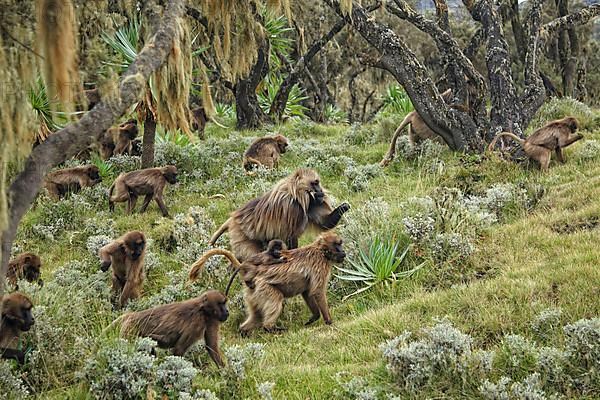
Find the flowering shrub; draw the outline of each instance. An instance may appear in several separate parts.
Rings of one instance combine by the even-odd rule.
[[[226,366],[224,370],[229,377],[235,380],[241,381],[245,379],[247,368],[253,365],[251,363],[261,360],[264,356],[264,345],[257,343],[249,343],[244,346],[236,345],[226,348],[224,353],[227,360]]]
[[[16,368],[12,367],[16,364],[13,362],[0,359],[0,400],[13,400],[26,399],[29,395],[29,391],[24,383],[17,373]]]
[[[531,325],[534,332],[537,338],[543,340],[547,340],[556,328],[560,325],[561,321],[562,311],[559,309],[546,309],[539,313],[533,320]]]
[[[263,382],[259,384],[257,384],[257,390],[263,400],[273,400],[273,396],[272,392],[274,387],[275,387],[275,383],[273,382]]]
[[[472,354],[472,338],[468,335],[462,333],[446,320],[442,320],[432,327],[423,330],[424,338],[419,340],[409,341],[411,333],[407,332],[381,345],[383,355],[387,362],[387,368],[396,378],[399,382],[401,387],[411,393],[416,393],[419,389],[440,377],[445,377],[449,379],[463,380],[469,371]]]
[[[544,400],[548,399],[547,395],[542,389],[542,385],[539,374],[535,373],[528,376],[521,382],[515,382],[511,383],[511,379],[505,376],[501,377],[499,381],[495,384],[487,380],[480,386],[479,390],[482,396],[487,400]]]
[[[132,345],[123,339],[117,339],[101,348],[89,359],[80,375],[84,379],[88,381],[90,386],[90,392],[96,399],[134,399],[143,395],[154,379],[155,373],[154,365],[155,357],[149,352],[157,344],[148,338],[140,338]]]
[[[410,341],[411,333],[407,332],[381,345],[387,367],[403,391],[411,393],[425,393],[429,390],[441,389],[446,393],[450,385],[463,393],[477,387],[478,394],[486,399],[528,400],[533,399],[593,397],[600,389],[600,377],[599,373],[600,355],[598,348],[600,341],[600,319],[583,319],[563,327],[565,347],[536,347],[535,343],[520,335],[510,334],[506,335],[496,351],[473,349],[471,337],[460,332],[444,319],[431,328],[423,329],[423,338]],[[539,320],[549,320],[548,330],[553,328],[560,315],[554,310],[544,312],[533,320],[531,325],[540,326]],[[501,377],[494,382],[491,377]],[[357,380],[353,383],[357,386],[361,382]]]
[[[529,126],[536,129],[544,125],[553,120],[562,118],[568,115],[577,117],[582,126],[584,127],[591,123],[594,117],[594,112],[585,104],[577,100],[570,97],[564,97],[562,98],[553,98],[543,104],[532,119]]]
[[[599,391],[600,373],[600,318],[593,319],[582,319],[572,324],[566,325],[563,329],[565,336],[565,351],[571,365],[575,373],[574,381],[583,393]]]
[[[141,168],[141,159],[139,156],[119,155],[113,155],[107,162],[107,164],[111,165],[113,170],[116,175],[123,173],[130,172]]]
[[[113,238],[106,235],[99,235],[95,236],[88,236],[86,247],[88,251],[92,256],[97,257],[98,255],[99,249],[113,241]]]
[[[343,175],[350,181],[350,187],[355,191],[365,191],[368,187],[369,181],[380,174],[382,169],[378,164],[370,164],[368,165],[348,165],[344,171]]]
[[[578,146],[575,151],[575,158],[580,161],[584,161],[597,160],[600,156],[600,141],[592,139],[585,141],[585,146]]]
[[[181,357],[173,356],[168,356],[157,366],[156,373],[156,383],[163,393],[172,394],[184,391],[190,388],[195,377],[199,372],[193,365],[192,363]]]

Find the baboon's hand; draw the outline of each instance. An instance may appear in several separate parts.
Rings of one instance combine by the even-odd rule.
[[[38,282],[37,282],[40,287],[43,287],[44,283],[45,282],[41,279],[39,279]]]
[[[101,270],[104,272],[108,271],[108,270],[111,265],[111,261],[103,261],[101,264]]]
[[[326,323],[324,324],[330,325],[334,322],[330,319],[329,319],[324,321]]]
[[[320,317],[320,315],[313,315],[305,324],[305,326],[311,325],[312,324],[317,321]]]
[[[344,202],[339,206],[337,208],[341,214],[342,214],[350,210],[350,205],[348,203]]]

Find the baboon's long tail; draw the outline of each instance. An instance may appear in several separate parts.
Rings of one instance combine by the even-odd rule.
[[[115,182],[110,186],[108,194],[108,199],[109,211],[111,211],[111,213],[114,209],[114,204],[111,200],[115,186]]]
[[[393,135],[389,149],[384,158],[380,163],[381,166],[384,167],[388,165],[393,159],[395,154],[396,144],[399,137],[406,125],[408,125],[412,120],[414,112],[410,112],[404,119],[395,131]]]
[[[200,259],[193,264],[189,274],[189,280],[194,281],[198,278],[199,274],[207,260],[211,257],[215,255],[221,255],[226,257],[236,269],[240,267],[241,263],[237,259],[233,253],[227,250],[218,248],[216,249],[212,249],[203,254]]]
[[[523,146],[525,141],[512,133],[508,132],[502,132],[495,136],[495,137],[492,141],[488,147],[488,151],[492,151],[494,148],[498,139],[503,136],[507,136],[513,139],[518,142],[521,146]]]
[[[231,216],[229,219],[224,222],[221,226],[213,235],[209,241],[209,245],[213,246],[220,236],[229,229],[229,225],[231,221]]]

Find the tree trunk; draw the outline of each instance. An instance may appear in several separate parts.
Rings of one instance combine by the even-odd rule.
[[[560,30],[558,37],[558,52],[560,64],[562,80],[563,92],[565,96],[573,97],[574,93],[574,85],[577,66],[577,62],[578,42],[575,30],[571,28],[567,30]],[[556,0],[556,4],[559,17],[563,17],[568,15],[568,0]]]
[[[520,59],[521,63],[525,63],[526,51],[526,42],[524,30],[521,22],[519,9],[519,5],[518,0],[511,0],[511,11],[510,9],[511,15],[510,16],[511,26],[519,59]]]
[[[154,166],[155,142],[156,126],[156,122],[153,114],[150,110],[146,110],[144,124],[142,152],[141,167],[144,168],[150,168]]]
[[[235,94],[237,121],[237,129],[257,129],[270,120],[269,116],[263,111],[259,105],[256,93],[257,88],[263,78],[267,75],[269,67],[268,64],[269,44],[265,39],[258,50],[257,60],[246,79],[240,79],[235,86]]]
[[[301,74],[312,59],[335,35],[341,31],[346,24],[345,20],[340,20],[333,26],[329,32],[322,36],[319,40],[315,41],[305,54],[301,57],[288,75],[284,80],[281,85],[270,108],[269,115],[279,120],[281,117],[285,109],[289,95],[293,87],[298,81]]]
[[[154,34],[124,74],[120,82],[118,95],[111,99],[110,103],[104,100],[97,104],[79,120],[56,132],[32,151],[25,163],[25,167],[12,182],[8,192],[8,198],[10,207],[8,228],[2,232],[1,239],[2,249],[0,275],[0,294],[2,293],[11,250],[18,226],[23,216],[34,200],[41,186],[43,177],[54,167],[90,145],[94,137],[112,126],[127,110],[130,106],[140,100],[150,74],[162,65],[172,47],[177,19],[183,16],[185,3],[181,0],[173,0],[168,3],[160,24]]]
[[[355,2],[349,15],[341,12],[338,0],[323,0],[359,32],[363,38],[381,54],[380,65],[394,76],[397,81],[402,85],[411,99],[416,110],[431,129],[443,138],[446,143],[453,149],[461,151],[479,151],[483,149],[483,143],[480,136],[482,132],[468,114],[452,109],[444,102],[434,84],[433,80],[425,67],[421,64],[416,56],[396,34],[393,30],[379,23]],[[459,50],[457,55],[467,59]]]
[[[351,124],[357,119],[360,120],[360,110],[358,114],[358,118],[354,118],[354,111],[357,106],[358,102],[356,90],[355,85],[355,81],[357,77],[361,74],[366,71],[366,68],[363,68],[351,74],[349,81],[348,88],[351,98],[351,103],[350,108],[348,114],[348,119]]]

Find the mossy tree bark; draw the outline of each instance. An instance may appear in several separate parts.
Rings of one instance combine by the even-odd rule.
[[[341,10],[339,0],[322,0],[327,4],[380,53],[380,59],[376,64],[391,73],[404,88],[411,99],[416,110],[431,129],[443,138],[452,149],[468,152],[482,152],[484,144],[500,131],[510,131],[522,136],[522,131],[529,123],[545,99],[545,91],[538,67],[540,48],[544,47],[547,40],[559,32],[587,22],[600,14],[600,4],[585,7],[579,11],[541,25],[541,0],[534,0],[524,24],[528,29],[528,34],[519,35],[524,41],[524,74],[525,90],[519,95],[510,70],[511,57],[503,29],[503,22],[493,0],[462,0],[474,19],[482,24],[465,50],[461,49],[448,28],[447,6],[444,0],[435,0],[437,21],[428,19],[417,13],[403,0],[389,0],[384,4],[387,11],[412,24],[432,38],[446,63],[446,81],[455,91],[455,101],[464,102],[463,88],[468,87],[467,104],[446,104],[441,97],[428,70],[419,61],[402,38],[357,3],[353,4],[351,13],[346,14]],[[486,42],[486,81],[470,60],[483,42]],[[485,103],[488,97],[491,101],[490,113],[486,112]]]
[[[260,107],[256,93],[258,86],[268,73],[269,67],[268,61],[269,47],[269,42],[264,38],[258,50],[257,60],[250,72],[247,78],[241,79],[236,83],[234,88],[236,105],[237,125],[237,129],[250,129],[259,128],[271,119]]]
[[[4,277],[6,273],[13,241],[20,221],[34,200],[42,184],[43,177],[53,168],[87,147],[92,143],[93,138],[112,126],[127,110],[130,106],[140,100],[144,92],[150,75],[163,64],[172,47],[176,30],[177,18],[183,16],[186,3],[182,0],[170,0],[167,5],[164,15],[154,34],[124,74],[120,82],[117,99],[103,99],[79,120],[56,132],[33,150],[25,163],[25,167],[17,176],[11,184],[8,192],[9,210],[9,227],[1,233],[2,256],[0,272],[0,295],[4,289]]]

